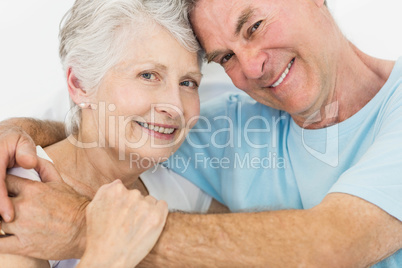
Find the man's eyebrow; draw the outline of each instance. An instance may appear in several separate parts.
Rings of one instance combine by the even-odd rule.
[[[216,50],[209,53],[206,53],[205,57],[208,63],[212,62],[217,56],[225,52],[221,50]]]
[[[251,8],[251,7],[247,7],[249,8],[244,9],[241,13],[237,21],[235,33],[235,36],[238,36],[245,23],[247,23],[250,18],[254,15],[254,9]]]
[[[237,36],[239,35],[241,30],[245,23],[247,23],[250,18],[254,15],[254,9],[250,7],[246,7],[241,13],[237,21],[236,26],[235,35]],[[209,53],[206,53],[205,57],[208,63],[212,62],[218,55],[223,54],[228,52],[221,50],[216,50]]]

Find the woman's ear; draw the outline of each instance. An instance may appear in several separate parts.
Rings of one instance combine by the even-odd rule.
[[[88,99],[87,92],[83,89],[79,80],[74,73],[74,72],[70,66],[67,71],[67,81],[69,94],[71,98],[77,105],[81,106],[86,103],[88,103]]]

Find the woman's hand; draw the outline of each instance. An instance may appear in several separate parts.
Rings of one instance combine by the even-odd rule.
[[[87,244],[85,253],[78,267],[134,267],[149,253],[157,241],[163,229],[168,213],[168,208],[166,202],[157,200],[150,196],[143,197],[138,190],[127,190],[120,180],[117,180],[112,183],[102,186],[96,194],[92,202],[88,205],[86,214],[87,220]]]

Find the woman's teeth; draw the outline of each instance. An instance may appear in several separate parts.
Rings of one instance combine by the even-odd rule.
[[[286,77],[289,72],[290,69],[294,61],[294,59],[292,59],[292,60],[288,65],[284,72],[282,73],[280,77],[275,83],[270,86],[272,88],[274,88],[280,85]]]
[[[157,132],[164,134],[172,134],[174,132],[175,128],[166,128],[158,126],[156,126],[146,123],[140,122],[136,122],[143,127],[151,130]]]

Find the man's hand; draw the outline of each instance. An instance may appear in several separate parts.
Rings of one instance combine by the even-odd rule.
[[[163,201],[158,201],[151,196],[143,197],[138,190],[127,190],[121,181],[117,180],[112,183],[102,186],[95,195],[94,199],[88,206],[86,215],[87,221],[87,247],[79,267],[135,267],[151,250],[157,241],[161,233],[165,223],[168,212],[167,204]]]
[[[8,234],[12,234],[12,236],[0,238],[0,253],[5,253],[23,255],[44,259],[53,259],[80,258],[85,248],[85,209],[89,202],[89,199],[78,194],[70,187],[62,181],[61,177],[51,163],[43,159],[38,159],[38,164],[36,168],[45,183],[41,182],[37,182],[8,175],[6,182],[8,190],[12,196],[11,200],[14,206],[15,212],[15,220],[9,223],[2,222],[2,229]]]
[[[20,127],[0,124],[0,214],[5,222],[10,222],[14,217],[13,207],[7,193],[5,182],[6,172],[7,168],[11,168],[17,165],[27,169],[34,168],[37,164],[37,158],[35,145],[30,136],[23,131]]]

